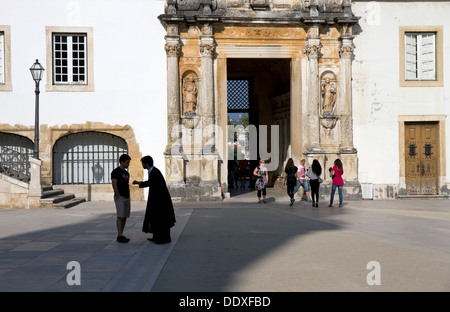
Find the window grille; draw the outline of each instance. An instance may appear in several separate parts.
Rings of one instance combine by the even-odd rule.
[[[5,57],[4,48],[5,50],[4,43],[4,32],[0,32],[0,84],[4,84],[5,82]]]
[[[98,132],[82,132],[64,136],[55,143],[53,150],[53,176],[54,184],[106,184],[111,183],[110,174],[119,164],[119,159],[122,154],[128,153],[128,148],[126,142],[121,138],[110,134]]]
[[[249,98],[250,84],[249,80],[227,80],[227,100],[228,110],[249,110]]]
[[[412,142],[409,146],[409,155],[410,157],[414,157],[418,154],[416,152],[416,148],[417,146],[413,143]]]
[[[426,158],[430,158],[431,157],[433,153],[432,152],[432,145],[428,143],[426,144],[425,144],[424,148],[425,152],[424,153]]]
[[[436,33],[405,33],[405,74],[406,80],[436,80],[436,43],[435,41]]]
[[[87,79],[86,75],[87,71],[87,59],[86,34],[53,34],[53,79],[55,84],[87,84]]]
[[[19,135],[8,133],[0,133],[0,172],[26,182],[29,182],[30,172],[30,165],[28,157],[33,155],[34,147],[34,143],[26,137]]]

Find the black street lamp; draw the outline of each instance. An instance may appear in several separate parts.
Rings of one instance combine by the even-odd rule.
[[[34,157],[35,159],[39,159],[39,92],[40,94],[39,88],[39,84],[43,74],[44,70],[45,70],[39,62],[37,58],[36,61],[32,66],[30,69],[31,74],[35,83],[35,130],[34,153]]]

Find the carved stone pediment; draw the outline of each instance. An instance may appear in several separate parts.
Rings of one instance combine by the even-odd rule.
[[[176,2],[176,6],[177,10],[182,11],[196,11],[200,9],[201,0],[177,0]]]
[[[337,21],[352,24],[356,23],[359,18],[353,16],[351,9],[352,1],[348,0],[166,0],[166,6],[165,13],[160,18],[167,21],[173,21],[172,19],[176,17],[183,17],[189,22],[195,22],[201,20],[202,18],[215,16],[217,19],[227,23],[232,22],[248,22],[249,20],[269,22],[273,21],[277,23],[296,23],[312,19],[315,20],[325,21],[329,24]]]

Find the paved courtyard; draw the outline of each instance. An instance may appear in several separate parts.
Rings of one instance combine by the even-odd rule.
[[[132,215],[127,222],[125,233],[132,240],[127,244],[116,243],[115,210],[112,202],[86,202],[68,209],[4,209],[0,210],[0,291],[5,292],[223,292],[428,292],[450,291],[450,210],[449,199],[425,200],[346,201],[343,208],[327,208],[327,202],[322,201],[319,208],[314,208],[304,201],[297,200],[292,208],[288,206],[288,199],[283,190],[269,189],[267,204],[257,204],[255,191],[231,197],[221,202],[174,202],[177,222],[172,231],[172,244],[156,245],[147,241],[147,235],[141,232],[141,228],[146,202],[132,202]]]

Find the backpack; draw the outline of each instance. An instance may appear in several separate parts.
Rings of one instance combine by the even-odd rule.
[[[295,174],[296,172],[291,169],[287,177],[287,184],[290,185],[295,185],[296,183],[297,178],[296,178]]]

